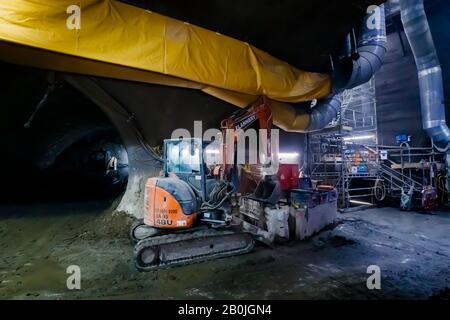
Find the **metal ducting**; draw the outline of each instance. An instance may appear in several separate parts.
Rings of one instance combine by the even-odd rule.
[[[365,17],[359,29],[356,31],[357,35],[357,48],[356,53],[352,55],[352,71],[349,79],[342,89],[352,89],[369,81],[382,66],[387,48],[386,26],[385,19],[385,10],[384,5],[370,7],[371,13]]]
[[[450,131],[446,123],[445,114],[444,94],[442,72],[438,57],[428,22],[424,7],[423,0],[400,0],[401,17],[405,32],[414,55],[418,71],[419,86],[421,102],[421,108],[423,128],[439,150],[443,152],[449,151],[450,143]]]
[[[384,5],[380,5],[369,9],[371,13],[364,18],[362,24],[356,32],[356,49],[354,53],[349,52],[348,56],[336,62],[335,66],[333,79],[334,89],[334,95],[320,101],[311,111],[311,119],[307,131],[313,131],[322,129],[329,124],[332,120],[336,118],[342,103],[342,91],[348,89],[352,89],[369,81],[382,66],[387,47],[385,12]]]
[[[337,118],[343,100],[342,93],[338,93],[331,97],[320,101],[312,110],[310,114],[310,122],[308,130],[313,131],[322,129],[332,121],[332,120]]]

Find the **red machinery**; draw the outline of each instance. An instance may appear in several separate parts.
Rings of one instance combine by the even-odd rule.
[[[278,177],[280,182],[281,188],[284,192],[299,188],[299,165],[297,164],[280,164],[279,166],[279,170],[277,174]]]

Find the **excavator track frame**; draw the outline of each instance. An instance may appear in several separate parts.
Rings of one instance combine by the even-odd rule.
[[[182,266],[217,259],[248,253],[253,250],[255,242],[251,234],[244,232],[237,232],[226,230],[207,229],[195,232],[175,233],[148,238],[140,241],[136,244],[134,251],[134,259],[136,267],[139,271],[155,271],[159,269],[165,269],[178,266]],[[144,262],[142,258],[143,254],[149,250],[153,252],[150,255],[154,254],[155,259],[150,263]],[[204,243],[210,250],[203,253],[197,252],[205,247]],[[166,259],[171,254],[179,257]]]

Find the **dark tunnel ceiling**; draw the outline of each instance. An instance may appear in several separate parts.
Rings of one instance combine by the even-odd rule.
[[[299,68],[310,71],[328,72],[330,67],[329,55],[338,49],[353,25],[357,24],[364,16],[369,5],[382,4],[384,0],[238,0],[121,0],[127,3],[203,27],[247,42]]]

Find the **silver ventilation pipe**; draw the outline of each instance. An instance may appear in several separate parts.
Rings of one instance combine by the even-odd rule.
[[[405,32],[414,55],[417,67],[418,73],[422,120],[423,128],[434,143],[437,149],[442,152],[448,151],[450,146],[450,131],[446,123],[445,114],[444,94],[442,72],[427,18],[424,7],[423,0],[400,0],[401,17]]]
[[[327,126],[332,120],[336,118],[341,107],[342,101],[342,92],[347,89],[352,89],[369,81],[382,66],[387,47],[385,12],[384,5],[374,6],[368,8],[369,14],[364,18],[362,24],[356,32],[356,52],[348,57],[339,60],[334,66],[333,78],[334,92],[331,96],[318,102],[318,103],[311,111],[311,119],[308,131],[320,130]]]
[[[387,50],[386,23],[384,4],[379,6],[371,6],[368,10],[370,14],[366,16],[359,30],[357,30],[357,51],[352,60],[352,70],[350,78],[342,89],[352,89],[369,81],[381,67],[383,64],[385,54]]]
[[[322,129],[329,124],[332,120],[337,118],[339,112],[343,101],[342,93],[337,93],[331,97],[322,100],[311,110],[310,117],[310,123],[307,131],[314,131]]]

